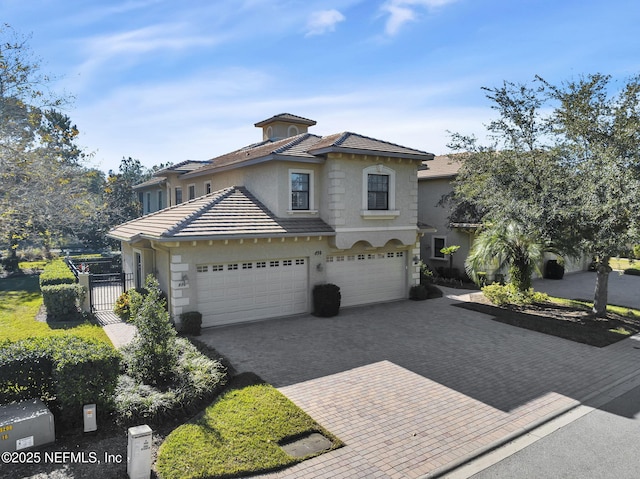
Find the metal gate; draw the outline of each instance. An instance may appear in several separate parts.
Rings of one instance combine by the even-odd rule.
[[[125,291],[133,287],[133,274],[126,274],[122,272],[118,273],[89,274],[89,290],[91,311],[111,311],[120,295]]]

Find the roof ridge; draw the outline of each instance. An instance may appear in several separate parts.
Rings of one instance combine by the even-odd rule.
[[[344,137],[343,136],[342,142],[346,140],[349,136],[357,136],[369,140],[378,142],[397,147],[407,150],[411,150],[423,153],[428,154],[428,152],[414,148],[402,145],[388,141],[375,138],[364,135],[357,133],[347,131],[343,133]]]
[[[213,196],[212,201],[207,202],[202,206],[173,225],[164,232],[161,236],[170,236],[178,231],[187,224],[201,216],[204,212],[217,204],[224,199],[231,195],[237,188],[235,185],[227,188],[213,192],[203,197],[196,198],[186,203],[182,203],[175,206],[177,207],[200,200],[205,197],[210,195]]]
[[[313,135],[307,132],[308,133],[303,133],[290,138],[293,140],[276,149],[271,152],[274,154],[281,153],[292,147],[297,145],[311,136]]]

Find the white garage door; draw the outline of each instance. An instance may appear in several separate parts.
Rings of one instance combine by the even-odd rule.
[[[406,258],[404,252],[389,252],[385,253],[346,255],[328,255],[326,264],[327,282],[339,285],[341,292],[341,306],[348,306],[399,299],[406,297],[407,292],[406,285]]]
[[[198,311],[203,315],[203,327],[302,313],[307,312],[308,296],[308,283],[307,260],[303,258],[197,265],[197,276]]]

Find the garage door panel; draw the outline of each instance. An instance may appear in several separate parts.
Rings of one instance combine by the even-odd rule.
[[[303,258],[263,261],[210,265],[198,265],[197,281],[198,309],[203,315],[203,327],[306,312],[308,305],[308,279],[307,260]]]
[[[328,256],[326,265],[327,281],[340,286],[342,298],[342,305],[347,306],[400,299],[406,297],[406,257],[403,251],[383,253],[351,255],[340,255]]]

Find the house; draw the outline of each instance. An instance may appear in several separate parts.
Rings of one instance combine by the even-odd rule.
[[[447,272],[449,267],[449,257],[441,252],[443,248],[455,245],[461,246],[453,256],[453,268],[460,275],[464,274],[465,269],[464,264],[470,250],[476,231],[480,225],[475,222],[453,223],[450,218],[450,209],[447,204],[443,204],[443,199],[453,192],[452,182],[455,178],[462,164],[455,156],[443,156],[435,156],[433,160],[428,162],[427,167],[418,171],[418,221],[431,225],[435,231],[427,232],[421,239],[421,259],[434,271]]]
[[[432,270],[442,272],[447,276],[449,265],[449,257],[441,252],[443,248],[454,245],[461,246],[453,256],[454,276],[465,274],[465,262],[481,226],[473,212],[467,212],[467,218],[460,211],[457,218],[451,218],[451,209],[444,199],[453,193],[453,182],[462,164],[459,156],[453,155],[437,156],[418,172],[418,216],[419,222],[427,223],[432,226],[435,231],[428,231],[422,236],[420,244],[421,258]],[[590,259],[586,254],[577,259],[565,258],[565,272],[585,271],[588,267]],[[489,279],[495,279],[494,274],[499,273],[506,277],[508,271],[493,271],[488,266]],[[558,258],[553,253],[545,253],[545,261]],[[544,265],[539,265],[540,270],[544,272]]]
[[[263,130],[261,141],[202,163],[186,162],[158,172],[158,176],[137,189],[144,199],[150,193],[149,214],[116,227],[108,235],[121,241],[124,271],[133,273],[137,284],[141,285],[145,276],[153,272],[168,297],[170,312],[177,321],[182,312],[195,311],[202,313],[204,327],[308,312],[312,310],[311,292],[315,284],[334,283],[341,288],[343,307],[406,298],[410,287],[419,281],[418,170],[424,162],[433,159],[433,154],[349,132],[320,137],[307,131],[316,121],[289,114],[279,114],[254,125]],[[169,199],[159,211],[153,211],[153,196]]]

